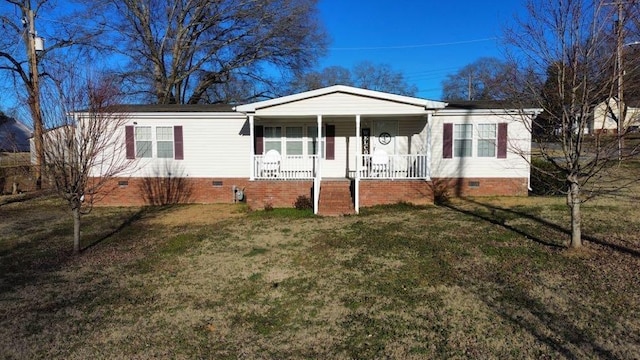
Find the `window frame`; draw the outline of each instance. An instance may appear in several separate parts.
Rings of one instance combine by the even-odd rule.
[[[175,159],[175,145],[174,130],[174,126],[156,126],[155,128],[156,158],[162,159]],[[168,139],[164,139],[160,140],[159,130],[168,128],[170,133]],[[170,157],[163,153],[161,157],[161,151],[167,151],[168,149],[161,149],[161,144],[165,145],[170,143]]]
[[[453,158],[462,158],[473,157],[474,131],[474,124],[454,124],[452,137],[453,153]],[[468,128],[462,132],[458,130],[463,127]],[[460,143],[469,144],[461,148]],[[458,137],[463,134],[466,137]]]
[[[319,156],[325,159],[326,149],[326,142],[325,138],[326,130],[326,126],[324,123],[321,130],[320,141],[318,144],[318,135],[310,133],[309,129],[317,129],[317,124],[305,123],[290,123],[292,124],[281,123],[275,124],[263,125],[263,142],[262,146],[263,154],[270,150],[276,148],[268,145],[270,143],[272,144],[279,143],[279,149],[275,149],[283,156]],[[291,154],[289,150],[289,144],[300,143],[302,150],[302,154]],[[303,134],[299,137],[292,138],[288,136],[288,129],[294,128],[301,129]],[[274,136],[279,131],[274,129],[279,129],[280,137]],[[318,147],[320,151],[318,155]]]
[[[134,138],[135,154],[135,158],[139,158],[143,159],[148,158],[153,158],[153,144],[154,140],[153,133],[153,126],[134,126]],[[139,139],[139,135],[142,129],[148,129],[149,133],[148,134],[148,139]],[[148,149],[144,149],[140,144],[141,142],[148,143]],[[141,151],[146,151],[142,154],[141,156]]]
[[[497,158],[498,123],[483,123],[481,124],[477,124],[477,138],[475,148],[477,152],[475,156],[483,158]],[[483,132],[482,127],[493,127],[493,136],[488,136]],[[481,150],[481,144],[491,144],[487,147]],[[490,149],[492,150],[491,154],[486,154],[483,152]]]

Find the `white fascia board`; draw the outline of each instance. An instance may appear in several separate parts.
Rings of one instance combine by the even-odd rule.
[[[124,114],[131,119],[146,119],[150,118],[155,119],[244,119],[246,118],[245,114],[234,112],[123,112],[120,114]],[[86,112],[73,113],[81,116],[89,114]]]
[[[468,115],[530,115],[535,116],[541,113],[544,109],[534,108],[528,108],[524,109],[444,109],[436,111],[434,115],[437,116],[445,116]]]
[[[253,113],[257,110],[273,106],[299,101],[310,98],[317,97],[329,94],[339,92],[390,101],[415,105],[422,106],[428,109],[443,109],[447,104],[443,102],[429,100],[418,98],[399,95],[364,89],[342,85],[335,85],[328,87],[309,91],[268,100],[249,104],[236,106],[234,110],[245,113]]]

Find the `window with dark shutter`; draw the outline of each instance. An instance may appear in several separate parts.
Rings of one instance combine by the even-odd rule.
[[[499,123],[498,126],[498,135],[497,158],[499,158],[503,159],[507,157],[507,123]]]
[[[451,123],[445,123],[443,128],[443,158],[452,158],[453,152],[453,124]]]
[[[178,160],[182,160],[184,159],[183,138],[183,127],[181,126],[174,126],[174,137],[175,155],[175,159]]]
[[[335,125],[326,125],[326,159],[329,160],[334,160],[335,158]]]
[[[254,147],[255,151],[255,155],[261,155],[263,154],[264,142],[264,127],[262,126],[255,126]]]
[[[125,134],[126,154],[126,158],[129,159],[135,159],[135,143],[134,130],[134,126],[126,126],[125,129]]]

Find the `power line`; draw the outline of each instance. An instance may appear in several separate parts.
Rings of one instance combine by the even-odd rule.
[[[350,50],[376,50],[399,49],[424,48],[431,47],[446,46],[473,43],[497,40],[497,37],[490,37],[492,38],[487,38],[467,40],[463,41],[438,43],[426,44],[404,45],[390,46],[362,47],[329,47],[328,50],[337,50],[341,51]]]

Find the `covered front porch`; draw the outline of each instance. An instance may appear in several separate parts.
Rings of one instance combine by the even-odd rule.
[[[431,159],[430,119],[435,110],[444,107],[444,103],[342,86],[332,87],[239,107],[236,109],[247,113],[251,147],[250,158],[250,181],[265,181],[313,180],[312,194],[314,205],[314,213],[318,213],[323,181],[340,178],[351,180],[354,210],[357,214],[360,204],[359,198],[361,181],[374,180],[429,180]]]

